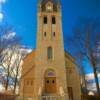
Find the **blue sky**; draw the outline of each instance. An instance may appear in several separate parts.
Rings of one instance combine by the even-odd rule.
[[[36,39],[37,25],[37,1],[39,0],[5,0],[7,1],[3,6],[3,11],[5,20],[15,28],[17,34],[23,38],[22,43],[28,46],[35,48],[36,44]],[[61,0],[62,2],[62,6],[63,28],[64,37],[65,35],[69,36],[72,35],[72,27],[73,27],[80,16],[92,17],[96,17],[100,16],[100,0]]]
[[[22,37],[22,44],[23,44],[30,47],[35,48],[36,46],[36,41],[37,25],[37,1],[39,0],[6,0],[5,4],[2,5],[2,11],[4,14],[4,18],[3,22],[7,22],[9,24],[14,26],[16,34]],[[62,2],[62,18],[63,32],[64,36],[68,36],[68,37],[73,35],[72,30],[73,27],[77,21],[79,17],[83,16],[84,17],[100,17],[100,0],[61,0]]]

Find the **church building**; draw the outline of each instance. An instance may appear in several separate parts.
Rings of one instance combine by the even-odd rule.
[[[75,58],[74,58],[68,53],[64,51],[63,35],[62,26],[62,19],[61,4],[60,0],[38,0],[38,16],[37,20],[38,24],[37,28],[37,38],[36,49],[34,50],[23,59],[22,72],[22,76],[20,85],[20,89],[19,94],[22,99],[23,100],[81,100],[80,83],[80,79],[79,74],[77,69],[77,65],[75,63]]]

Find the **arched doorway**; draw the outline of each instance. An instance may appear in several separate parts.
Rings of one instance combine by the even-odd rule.
[[[45,78],[44,83],[45,81],[44,86],[45,84],[45,90],[44,88],[45,92],[45,93],[50,94],[56,93],[56,89],[57,91],[56,86],[56,74],[54,70],[52,69],[48,69],[45,73]]]

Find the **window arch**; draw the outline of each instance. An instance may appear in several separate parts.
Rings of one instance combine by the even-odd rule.
[[[43,22],[45,23],[43,24],[47,24],[47,16],[44,16]]]
[[[53,34],[54,38],[56,34],[55,33],[54,31]]]
[[[47,34],[45,31],[44,34],[45,38]]]
[[[52,18],[52,24],[56,24],[56,19],[54,15]]]
[[[48,55],[48,59],[52,59],[53,57],[53,52],[52,47],[48,47],[47,53]]]

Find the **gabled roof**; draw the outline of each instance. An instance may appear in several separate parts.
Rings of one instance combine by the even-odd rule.
[[[32,59],[35,57],[35,50],[31,52],[32,53],[27,54],[25,58],[24,59],[23,58],[24,62],[28,62],[26,61]]]
[[[76,60],[72,55],[65,51],[65,58],[68,58],[70,61],[75,62]]]

